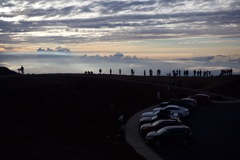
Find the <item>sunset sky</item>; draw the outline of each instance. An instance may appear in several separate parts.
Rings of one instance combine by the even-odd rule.
[[[169,0],[135,0],[131,1],[127,0],[119,0],[115,1],[111,0],[67,0],[23,0],[1,0],[0,5],[0,51],[35,51],[38,47],[48,48],[46,47],[54,48],[61,46],[69,48],[73,52],[98,53],[109,53],[122,52],[126,54],[142,55],[150,57],[153,56],[190,56],[196,54],[214,55],[223,54],[239,54],[240,46],[240,1],[238,0]]]
[[[216,56],[239,57],[240,45],[240,0],[134,0],[56,0],[0,0],[0,53],[5,53],[31,52],[35,51],[40,47],[45,49],[50,48],[54,49],[59,46],[70,49],[72,54],[79,55],[83,54],[92,55],[109,56],[118,53],[122,53],[126,56],[136,56],[142,58],[165,59],[202,57],[209,56]]]

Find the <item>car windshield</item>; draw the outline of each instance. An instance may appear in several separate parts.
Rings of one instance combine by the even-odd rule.
[[[159,120],[152,123],[153,126],[157,126],[158,124],[162,122],[162,120]]]
[[[161,110],[161,113],[166,114],[171,114],[171,111],[167,110]]]
[[[161,111],[159,110],[155,110],[154,109],[153,114],[157,114]]]
[[[168,129],[162,128],[158,130],[157,133],[160,134],[164,134],[167,130]]]
[[[159,117],[157,116],[153,116],[152,119],[153,120],[157,119]]]

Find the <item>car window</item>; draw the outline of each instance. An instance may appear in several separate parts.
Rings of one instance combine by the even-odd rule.
[[[159,112],[163,113],[168,114],[172,113],[170,111],[166,110],[162,110]]]
[[[153,111],[153,114],[157,114],[161,111],[160,110],[157,110]]]
[[[175,121],[167,121],[163,123],[161,123],[161,126],[168,126],[177,125],[179,124]],[[159,126],[160,128],[160,125]]]
[[[167,109],[172,110],[178,110],[178,108],[170,107]]]

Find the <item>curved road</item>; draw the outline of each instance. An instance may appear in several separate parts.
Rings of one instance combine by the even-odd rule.
[[[224,101],[216,101],[211,105],[207,106],[199,106],[199,108],[190,114],[189,118],[183,120],[183,124],[190,126],[194,134],[195,141],[192,147],[185,148],[178,147],[164,148],[149,148],[149,146],[145,144],[143,138],[139,135],[138,126],[138,121],[141,116],[141,113],[151,110],[157,106],[150,107],[137,113],[129,119],[125,127],[125,136],[126,140],[137,152],[148,160],[160,160],[164,159],[179,160],[183,159],[186,160],[190,160],[194,159],[198,160],[209,159],[213,160],[218,159],[238,159],[238,148],[240,148],[240,122],[239,118],[240,110],[240,101],[236,98],[226,96],[214,93],[208,92],[200,91],[202,93],[208,94],[211,96],[217,96],[221,97],[225,99],[231,100],[230,102]],[[113,79],[121,81],[126,81],[134,83],[150,84],[152,85],[166,87],[167,85],[148,82],[144,82],[131,80],[121,80],[113,78]],[[198,90],[180,87],[181,91],[190,91],[198,93]]]
[[[202,160],[209,159],[213,160],[218,159],[232,159],[230,160],[238,159],[240,144],[240,122],[239,118],[240,110],[240,101],[235,101],[234,103],[230,102],[215,102],[210,105],[200,106],[195,110],[191,112],[189,117],[182,120],[184,124],[190,126],[193,132],[194,136],[194,144],[189,147],[178,147],[178,146],[155,148],[149,148],[149,146],[145,144],[138,132],[138,121],[141,116],[141,113],[151,110],[157,106],[153,106],[137,113],[132,117],[131,117],[126,125],[125,129],[126,139],[129,144],[135,148],[136,152],[143,156],[148,160],[159,160],[163,159],[170,160]]]
[[[201,106],[196,110],[192,112],[190,116],[186,119],[182,120],[184,124],[189,126],[192,130],[194,135],[194,142],[192,146],[186,147],[177,147],[163,148],[153,148],[154,151],[160,155],[165,159],[176,160],[204,160],[208,159],[215,160],[227,159],[236,160],[240,158],[236,155],[239,155],[240,141],[240,122],[239,118],[240,108],[240,103],[228,103],[214,103],[211,105]]]

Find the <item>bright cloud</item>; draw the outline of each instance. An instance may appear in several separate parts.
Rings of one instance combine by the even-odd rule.
[[[10,37],[6,43],[25,42],[30,42],[35,37],[44,36],[48,38],[65,43],[67,41],[71,42],[73,36],[80,42],[101,41],[110,41],[114,40],[118,41],[127,40],[152,39],[157,39],[191,37],[206,35],[210,35],[224,37],[239,36],[240,10],[240,2],[237,0],[222,1],[218,0],[206,1],[208,0],[185,0],[181,1],[173,0],[136,0],[132,1],[122,0],[115,1],[111,0],[86,1],[72,0],[65,1],[65,0],[54,1],[50,0],[32,0],[24,1],[14,0],[10,1],[2,0],[0,3],[0,33],[1,40],[3,36]],[[45,39],[38,39],[38,42],[43,42]],[[15,38],[17,37],[25,37],[23,38]],[[86,33],[88,37],[84,36]]]
[[[5,66],[15,71],[19,66],[23,65],[25,67],[26,73],[83,73],[86,71],[92,71],[97,74],[100,68],[101,68],[104,74],[109,74],[110,67],[114,74],[118,74],[119,69],[121,69],[123,74],[129,75],[131,69],[134,69],[136,75],[143,75],[144,69],[147,73],[151,68],[154,72],[154,75],[156,75],[156,71],[160,68],[162,76],[172,72],[174,70],[189,70],[192,75],[194,69],[204,71],[209,70],[215,75],[219,75],[221,69],[227,69],[232,68],[235,74],[240,74],[240,70],[239,66],[240,62],[240,56],[238,55],[227,56],[223,55],[212,56],[202,57],[195,57],[187,59],[158,60],[154,59],[146,58],[140,58],[136,56],[129,56],[119,52],[114,54],[106,55],[105,56],[98,54],[94,55],[88,54],[76,55],[72,53],[60,52],[35,52],[31,53],[0,53],[0,66]]]

